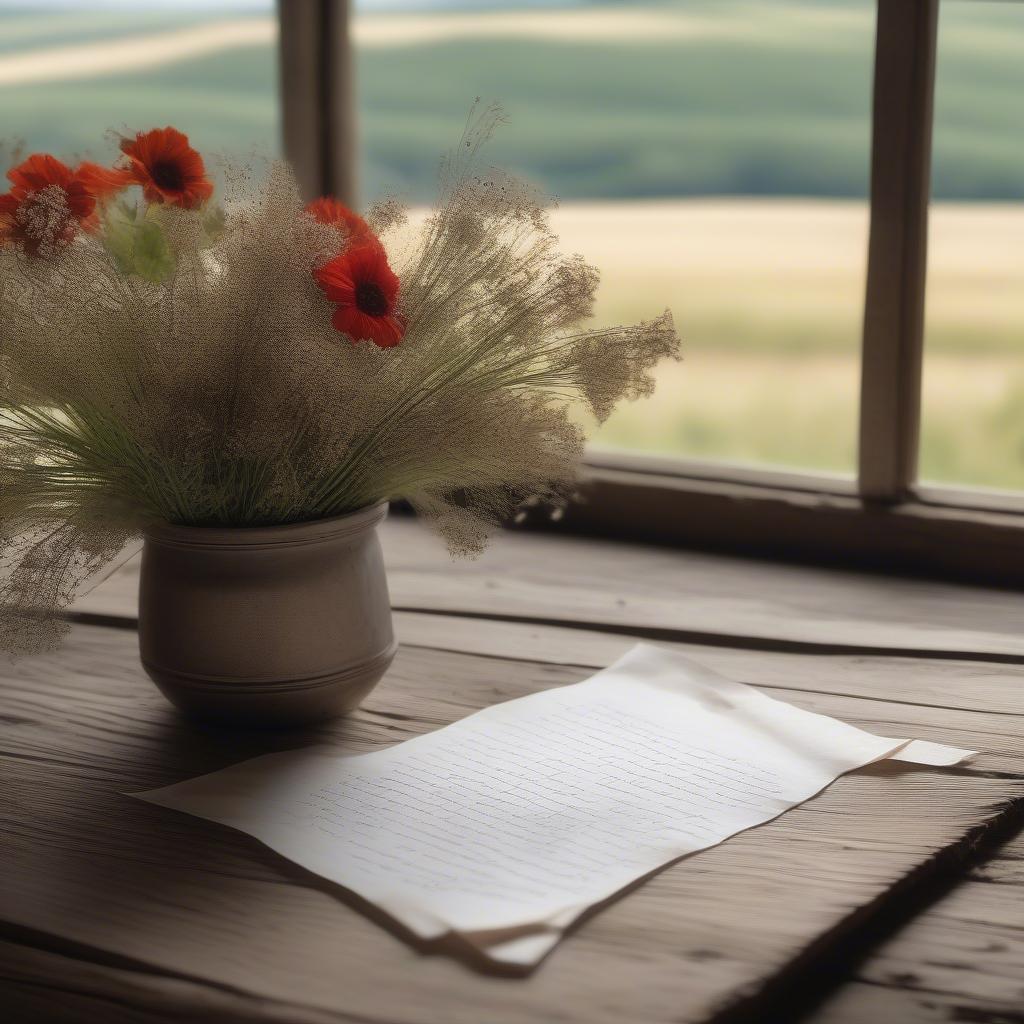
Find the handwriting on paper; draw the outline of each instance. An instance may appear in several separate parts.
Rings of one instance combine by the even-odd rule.
[[[908,741],[875,736],[845,723],[806,711],[714,674],[671,652],[641,644],[610,668],[585,681],[494,706],[437,731],[370,754],[346,757],[319,749],[271,755],[140,797],[240,828],[311,870],[352,889],[426,938],[452,930],[470,938],[485,934],[495,957],[530,963],[547,951],[573,917],[665,864],[770,819],[817,793],[845,771],[893,754],[908,758]],[[948,763],[969,753],[930,745],[921,754],[928,763]],[[528,932],[532,927],[539,937],[501,945],[496,938],[503,931]]]

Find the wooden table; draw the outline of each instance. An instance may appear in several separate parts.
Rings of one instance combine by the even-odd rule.
[[[383,529],[397,629],[403,646],[391,672],[358,712],[312,737],[356,753],[444,725],[483,705],[584,678],[642,637],[663,643],[772,694],[886,735],[926,738],[981,750],[972,764],[941,772],[889,762],[852,774],[781,818],[676,864],[583,922],[540,969],[526,977],[493,976],[448,954],[447,946],[411,942],[357,900],[237,833],[122,796],[209,771],[262,752],[309,743],[310,735],[232,735],[182,722],[149,684],[138,665],[134,634],[136,564],[130,563],[76,607],[71,634],[59,653],[0,668],[5,776],[0,923],[0,1016],[9,1021],[157,1021],[424,1024],[776,1021],[798,1015],[830,1024],[1024,1021],[1024,643],[1021,597],[1012,593],[843,573],[541,534],[505,533],[481,560],[450,564],[441,546],[412,519],[395,517]]]

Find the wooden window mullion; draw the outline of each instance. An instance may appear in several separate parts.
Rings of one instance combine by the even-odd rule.
[[[932,118],[938,11],[938,0],[878,0],[872,127],[870,232],[862,357],[858,482],[861,495],[868,500],[896,502],[909,498],[916,477],[920,419],[928,206],[930,186]]]
[[[296,172],[303,194],[307,199],[329,193],[351,204],[355,201],[354,111],[352,61],[349,37],[350,0],[278,0],[280,86],[284,151]]]

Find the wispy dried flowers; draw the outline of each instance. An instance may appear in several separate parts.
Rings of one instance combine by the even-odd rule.
[[[491,108],[475,119],[442,168],[440,202],[419,231],[409,231],[397,203],[380,203],[362,218],[330,198],[304,208],[288,167],[275,164],[260,184],[236,175],[223,206],[213,203],[203,161],[175,129],[159,129],[124,141],[122,162],[109,170],[89,164],[73,171],[49,157],[34,157],[8,174],[13,188],[0,199],[0,526],[7,560],[2,644],[12,651],[46,646],[59,634],[59,610],[148,523],[245,526],[287,523],[338,515],[401,496],[434,522],[455,552],[479,551],[489,530],[530,496],[559,501],[571,488],[585,438],[570,410],[581,402],[603,420],[618,400],[650,393],[652,365],[677,350],[670,314],[638,326],[590,331],[579,326],[590,315],[598,274],[579,258],[560,256],[538,194],[513,178],[480,167],[479,150],[499,120]],[[113,194],[141,184],[142,203]]]

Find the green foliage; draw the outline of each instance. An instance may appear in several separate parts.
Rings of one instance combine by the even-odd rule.
[[[158,281],[168,276],[173,268],[173,259],[165,236],[159,224],[148,220],[137,226],[134,239],[132,271],[150,281]]]
[[[206,242],[211,245],[215,244],[220,238],[227,226],[227,214],[222,204],[215,202],[210,202],[204,209],[202,213],[202,227]]]
[[[141,212],[136,204],[118,200],[107,207],[102,213],[102,240],[120,272],[127,275],[137,275],[153,283],[167,278],[174,269],[174,258],[161,222],[162,212],[160,206],[152,206]]]

